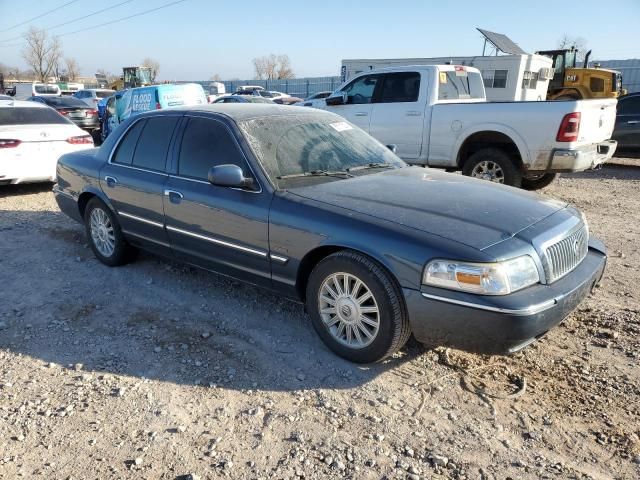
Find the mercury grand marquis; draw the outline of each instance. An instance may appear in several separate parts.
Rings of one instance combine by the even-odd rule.
[[[271,105],[229,105],[224,104],[151,111],[126,120],[100,148],[65,154],[58,160],[55,194],[60,210],[84,224],[94,255],[105,265],[118,266],[132,260],[135,249],[143,249],[251,283],[304,303],[317,333],[330,349],[353,362],[378,362],[401,348],[412,333],[419,342],[493,354],[507,354],[525,347],[563,320],[591,291],[603,275],[606,261],[605,246],[590,234],[584,215],[565,203],[506,186],[427,168],[408,166],[393,153],[393,146],[384,146],[357,127],[331,112]]]

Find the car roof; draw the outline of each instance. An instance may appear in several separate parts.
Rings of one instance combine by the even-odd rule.
[[[312,108],[283,105],[272,103],[245,103],[241,104],[227,103],[214,103],[216,104],[199,105],[187,107],[171,107],[167,109],[150,111],[143,114],[147,116],[160,115],[164,112],[168,111],[190,113],[212,113],[225,115],[237,122],[266,117],[271,116],[294,116],[302,114],[309,115],[314,115],[320,118],[340,120],[342,117],[327,111]]]

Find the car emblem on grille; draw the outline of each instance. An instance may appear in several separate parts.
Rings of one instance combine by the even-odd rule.
[[[576,256],[578,256],[580,252],[580,243],[578,239],[577,238],[574,242],[573,249]]]
[[[49,136],[49,134],[47,132],[43,131],[40,134],[40,136],[45,138]]]

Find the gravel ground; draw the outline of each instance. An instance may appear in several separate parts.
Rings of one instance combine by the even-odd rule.
[[[133,264],[112,270],[96,261],[87,245],[82,227],[59,212],[48,186],[0,187],[0,478],[137,478],[160,479],[217,478],[453,478],[457,479],[632,478],[640,477],[640,295],[636,275],[640,268],[640,162],[619,160],[600,171],[564,176],[541,193],[574,203],[587,214],[592,232],[606,242],[611,257],[602,284],[563,324],[522,352],[509,357],[486,357],[453,350],[428,350],[413,341],[385,364],[364,367],[350,364],[330,353],[315,335],[303,308],[266,292],[209,273],[144,254]]]

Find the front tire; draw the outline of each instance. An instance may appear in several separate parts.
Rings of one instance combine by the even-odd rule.
[[[313,269],[308,282],[306,294],[307,309],[310,315],[315,330],[326,345],[336,354],[350,361],[358,363],[369,363],[378,362],[393,354],[405,344],[410,335],[410,327],[400,290],[392,278],[378,263],[363,255],[350,251],[340,251],[325,258]]]
[[[537,175],[529,176],[531,177],[524,176],[522,180],[522,188],[528,190],[538,190],[544,188],[552,183],[559,174],[555,173],[544,173],[546,174]]]
[[[519,167],[515,165],[511,157],[505,151],[495,148],[483,148],[473,153],[465,162],[462,171],[464,175],[520,188],[522,181],[522,173]]]
[[[119,266],[128,263],[133,257],[135,250],[125,240],[115,214],[98,198],[94,197],[87,204],[84,215],[85,227],[88,240],[96,258],[106,265],[111,266]]]

